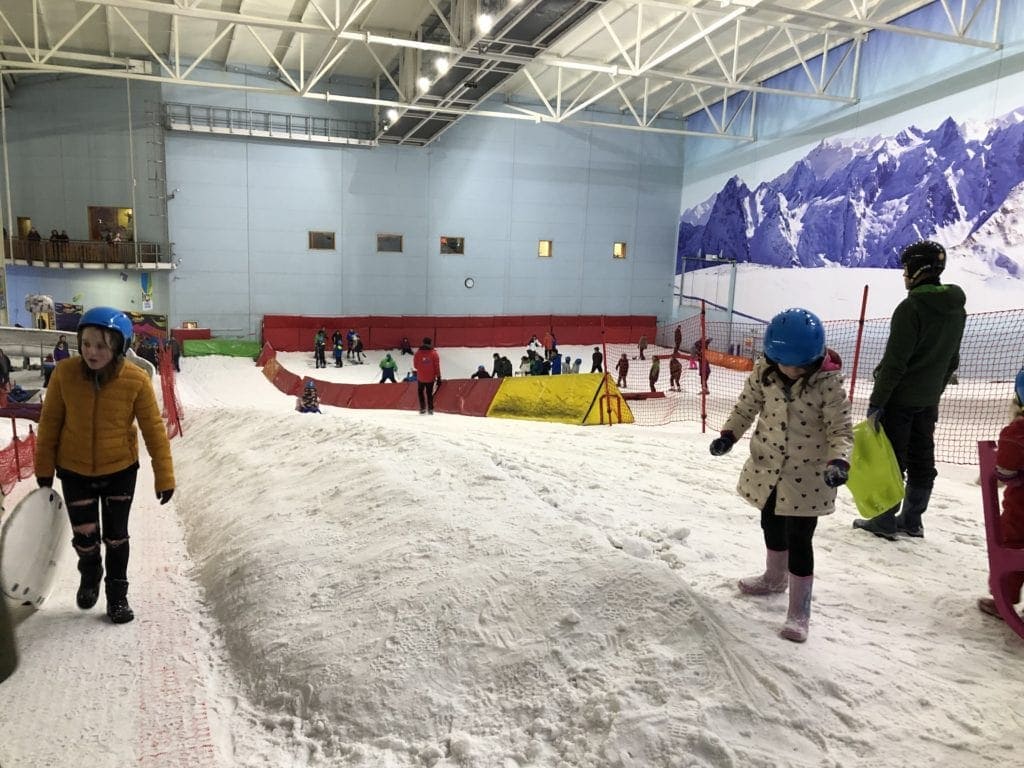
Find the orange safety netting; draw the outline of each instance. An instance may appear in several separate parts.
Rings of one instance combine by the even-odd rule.
[[[702,336],[701,316],[697,315],[658,328],[657,344],[646,347],[644,360],[639,359],[638,344],[605,344],[608,371],[615,377],[615,363],[625,352],[630,364],[625,394],[650,391],[649,373],[653,356],[659,357],[660,373],[654,388],[667,397],[638,399],[631,405],[637,425],[658,425],[683,421],[701,422],[709,433],[716,434],[736,403],[748,373],[735,365],[737,357],[753,361],[761,352],[765,323],[751,319],[705,320],[703,334],[709,341],[709,350],[722,353],[707,358],[711,364],[707,394],[702,396],[699,367],[691,367],[692,347]],[[960,365],[953,382],[947,388],[940,403],[940,419],[935,432],[936,460],[958,464],[977,463],[977,440],[992,439],[1008,421],[1008,404],[1013,392],[1013,378],[1024,362],[1020,340],[1024,335],[1024,309],[968,315],[960,352]],[[872,374],[882,357],[889,332],[889,318],[824,322],[828,346],[840,354],[848,392],[852,390],[853,421],[864,419],[872,386]],[[669,390],[669,364],[674,351],[676,326],[681,330],[680,360],[682,367],[679,391]]]

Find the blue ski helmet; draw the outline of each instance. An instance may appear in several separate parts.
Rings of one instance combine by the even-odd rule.
[[[765,333],[763,346],[765,355],[775,363],[790,366],[801,367],[809,365],[825,355],[825,332],[820,319],[810,311],[800,308],[791,308],[779,313],[772,319]]]
[[[305,385],[306,390],[307,389],[314,389],[315,387],[315,382],[312,380],[308,380]]]
[[[1015,380],[1015,395],[1018,406],[1024,407],[1024,367],[1017,374]]]
[[[82,316],[78,325],[79,338],[84,327],[95,327],[116,332],[120,336],[121,342],[120,350],[114,349],[115,353],[124,355],[130,347],[133,337],[133,325],[131,321],[122,311],[109,307],[100,306],[89,309]]]

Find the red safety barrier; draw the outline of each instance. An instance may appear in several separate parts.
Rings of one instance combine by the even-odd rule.
[[[322,326],[331,334],[335,329],[345,333],[351,328],[360,333],[365,349],[397,349],[403,337],[409,338],[412,347],[418,347],[424,337],[432,337],[436,346],[509,347],[525,346],[534,334],[541,340],[548,331],[554,332],[559,344],[636,343],[643,334],[653,343],[657,329],[655,316],[545,315],[518,315],[488,316],[371,316],[325,317],[267,316],[264,320],[262,341],[281,351],[312,351],[314,333]],[[606,329],[604,338],[601,333],[602,326]]]
[[[470,416],[485,416],[501,384],[501,379],[453,379],[444,381],[434,394],[435,411]]]
[[[434,346],[443,347],[474,347],[479,348],[497,346],[494,341],[494,326],[475,328],[457,327],[437,328]]]
[[[264,329],[271,328],[288,328],[300,326],[307,316],[295,315],[265,315],[263,321],[263,325]]]
[[[361,385],[337,383],[332,382],[316,381],[319,398],[322,405],[329,405],[339,407],[351,407],[351,402]]]
[[[410,326],[405,326],[381,328],[371,326],[368,340],[364,338],[364,347],[368,349],[399,349],[402,337],[408,338],[413,349],[419,348],[424,337],[434,337],[436,331],[432,325],[420,325]]]
[[[295,326],[278,328],[271,328],[264,326],[262,343],[272,345],[274,349],[285,351],[297,351],[301,349],[312,349],[313,341],[312,334],[305,342],[300,340],[301,329]]]
[[[264,342],[259,356],[256,362],[257,367],[261,367],[265,365],[267,361],[276,357],[276,353],[273,347],[270,343]]]
[[[520,346],[525,347],[529,341],[532,334],[525,326],[519,325],[512,325],[502,322],[496,324],[492,330],[493,346],[504,347]]]
[[[402,382],[397,384],[366,384],[356,386],[347,406],[351,408],[370,409],[418,410],[417,389],[416,384]]]

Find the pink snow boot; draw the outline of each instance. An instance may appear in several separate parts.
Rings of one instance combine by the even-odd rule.
[[[813,574],[802,577],[789,573],[789,608],[786,621],[780,633],[783,638],[796,642],[805,642],[808,636],[808,631],[813,580]]]
[[[786,592],[787,587],[788,550],[779,551],[767,550],[766,561],[766,569],[763,574],[741,578],[738,583],[739,590],[745,594],[759,596]]]

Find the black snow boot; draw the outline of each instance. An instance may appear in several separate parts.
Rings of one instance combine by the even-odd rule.
[[[896,523],[896,512],[899,508],[899,504],[897,506],[871,519],[857,519],[853,521],[853,528],[871,533],[878,537],[893,541],[898,540],[898,531]]]
[[[906,489],[901,514],[896,516],[895,520],[898,530],[908,536],[916,538],[924,538],[922,515],[926,510],[930,499],[931,489],[908,485]]]
[[[78,563],[78,569],[81,575],[79,588],[76,594],[76,602],[78,607],[83,610],[91,609],[98,600],[100,584],[103,576],[103,568],[98,546],[97,551],[84,556],[80,555]]]
[[[131,622],[134,618],[134,614],[127,600],[128,581],[123,579],[112,579],[108,577],[106,581],[107,614],[113,623],[120,624]]]

